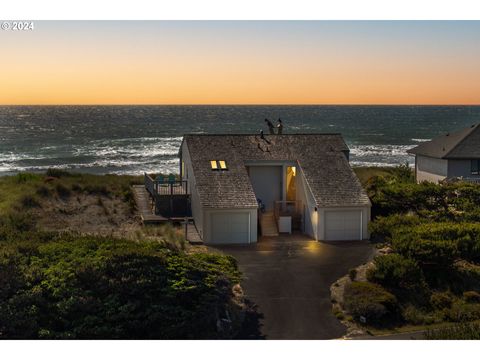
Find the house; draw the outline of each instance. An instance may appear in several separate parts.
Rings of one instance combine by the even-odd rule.
[[[340,134],[240,135],[184,135],[179,154],[181,161],[180,175],[190,192],[191,212],[196,227],[204,243],[256,243],[259,234],[272,235],[282,231],[289,232],[296,229],[318,240],[362,240],[368,237],[367,227],[370,217],[370,201],[348,162],[349,150]]]
[[[417,182],[427,181],[434,182],[438,182],[447,179],[454,178],[475,179],[480,180],[480,126],[477,124],[464,129],[437,137],[427,142],[421,144],[406,152],[415,155],[415,172]]]

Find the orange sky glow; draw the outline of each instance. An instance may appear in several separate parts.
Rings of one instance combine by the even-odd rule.
[[[2,59],[0,66],[0,104],[299,104],[480,104],[480,75],[479,58],[480,22],[311,22],[160,22],[37,22],[35,30],[21,33],[1,31]]]

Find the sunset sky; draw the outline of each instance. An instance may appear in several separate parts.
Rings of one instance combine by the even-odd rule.
[[[259,21],[230,22],[226,21],[160,21],[48,22],[36,21],[34,30],[21,32],[0,31],[1,56],[0,69],[0,104],[480,104],[480,21],[412,22]]]

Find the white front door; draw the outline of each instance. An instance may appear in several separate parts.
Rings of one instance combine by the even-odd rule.
[[[325,240],[329,241],[346,240],[362,240],[362,221],[361,210],[344,210],[342,211],[325,211]]]

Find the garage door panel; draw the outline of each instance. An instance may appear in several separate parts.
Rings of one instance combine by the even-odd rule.
[[[237,213],[213,213],[211,216],[212,242],[217,243],[248,243],[250,234],[249,223],[249,213],[245,212],[241,212]]]
[[[361,211],[357,210],[350,211],[325,211],[325,240],[361,240]]]

